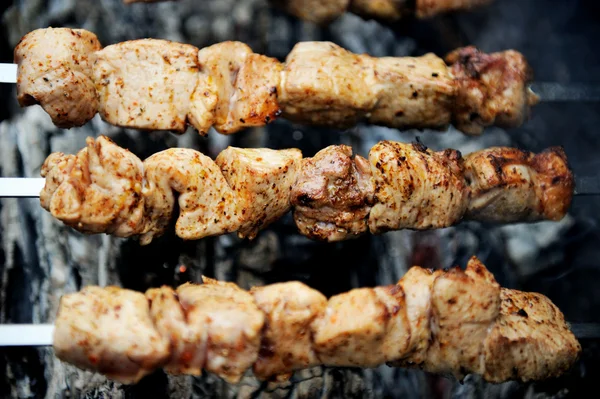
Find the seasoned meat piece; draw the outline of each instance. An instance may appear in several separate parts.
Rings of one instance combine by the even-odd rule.
[[[81,150],[76,156],[57,153],[48,157],[42,166],[41,175],[46,178],[46,184],[40,195],[40,202],[43,208],[47,210],[56,218],[83,233],[106,233],[121,237],[127,237],[141,233],[145,226],[144,203],[142,197],[143,175],[143,166],[141,160],[127,150],[118,146],[107,137],[102,136],[95,140],[91,137],[86,140],[87,147]]]
[[[456,86],[443,60],[433,54],[427,54],[420,57],[387,57],[374,59],[376,86],[372,88],[376,93],[377,102],[375,106],[367,116],[369,123],[402,129],[413,128],[447,129],[452,117],[452,105],[455,100]]]
[[[448,227],[458,222],[462,217],[469,201],[469,192],[463,178],[462,160],[458,151],[449,149],[441,152],[434,152],[419,143],[407,144],[388,141],[381,141],[371,149],[369,156],[375,187],[375,202],[369,216],[369,230],[375,234],[405,228],[419,230]]]
[[[291,191],[291,203],[294,207],[294,218],[301,233],[309,237],[329,241],[337,241],[355,237],[367,231],[367,220],[373,199],[373,187],[369,165],[365,159],[357,155],[352,159],[352,148],[345,145],[337,145],[328,147],[320,151],[312,158],[305,158],[302,162],[302,167],[297,180]]]
[[[127,384],[135,383],[164,364],[169,356],[169,341],[161,336],[155,328],[151,318],[147,299],[140,293],[116,287],[105,287],[89,286],[79,292],[65,295],[61,298],[54,331],[53,345],[56,356],[62,360],[84,369],[99,372],[114,380]]]
[[[287,57],[282,76],[279,100],[286,118],[294,121],[320,125],[336,126],[336,128],[350,127],[365,116],[377,103],[375,88],[377,82],[374,69],[374,59],[368,56],[360,56],[352,53],[333,43],[327,42],[301,42],[296,44]]]
[[[303,20],[323,25],[330,23],[345,12],[351,0],[273,0],[269,0],[274,6],[278,7],[295,16]]]
[[[69,128],[83,125],[93,118],[98,110],[98,103],[92,75],[93,53],[102,48],[95,34],[85,30],[64,28],[49,28],[35,30],[24,36],[16,47],[14,53],[14,62],[18,65],[17,80],[17,98],[21,107],[40,104],[49,115],[56,126],[63,128]]]
[[[418,18],[428,18],[438,14],[449,12],[462,9],[469,9],[485,5],[490,3],[494,0],[416,0],[416,7],[415,13]]]
[[[556,377],[567,371],[579,357],[581,346],[569,328],[562,313],[546,296],[536,293],[531,293],[502,288],[500,292],[501,306],[500,312],[484,343],[483,363],[485,368],[483,375],[487,381],[498,383],[510,379],[519,379],[523,381],[538,380]]]
[[[258,378],[264,380],[274,377],[282,377],[296,370],[320,364],[312,348],[311,329],[311,323],[324,312],[327,305],[327,299],[320,293],[299,282],[288,282],[254,288],[250,291],[254,298],[258,307],[265,315],[265,327],[263,331],[259,356],[253,368],[254,375]]]
[[[193,95],[197,85],[199,68],[198,59],[198,49],[193,46],[164,40],[143,39],[123,42],[109,46],[96,53],[96,61],[93,71],[100,104],[99,112],[103,119],[109,123],[119,126],[153,130],[167,130],[180,133],[184,132],[191,114],[195,108]]]
[[[472,194],[465,218],[478,221],[510,223],[543,220],[559,220],[565,216],[570,206],[574,187],[574,177],[569,168],[564,150],[558,147],[550,148],[536,155],[530,152],[513,148],[495,147],[468,154],[465,158],[465,176],[470,185]]]
[[[140,240],[142,246],[150,243],[153,238],[162,234],[171,220],[175,199],[174,191],[179,193],[178,200],[180,211],[175,228],[176,234],[183,239],[190,240],[233,232],[239,229],[241,222],[236,196],[219,169],[212,159],[195,150],[182,148],[172,148],[155,154],[145,160],[145,186],[143,190],[148,221],[145,231]]]
[[[481,374],[485,371],[482,356],[484,345],[489,329],[493,326],[500,309],[500,287],[492,275],[477,258],[472,258],[469,262],[465,271],[457,267],[453,268],[437,277],[433,283],[431,297],[431,327],[432,331],[431,344],[427,353],[427,357],[422,366],[424,370],[436,373],[443,373],[452,371],[459,380],[469,373]]]
[[[199,320],[199,325],[195,325],[196,320],[189,319],[180,304],[177,296],[172,288],[165,286],[148,290],[145,294],[150,304],[150,313],[155,326],[161,335],[170,342],[170,356],[163,369],[171,374],[186,374],[200,376],[206,360],[207,330],[202,327],[203,320]]]
[[[349,7],[349,11],[362,17],[368,19],[374,19],[392,22],[411,15],[411,12],[408,0],[352,0]]]
[[[290,193],[295,182],[301,165],[302,155],[299,149],[280,150],[262,149],[245,149],[233,147],[229,147],[218,155],[215,161],[221,170],[227,182],[236,195],[238,208],[237,212],[240,217],[241,225],[238,231],[239,237],[253,239],[260,230],[281,217],[291,209]]]
[[[218,101],[212,111],[214,120],[214,127],[218,132],[226,134],[234,133],[245,127],[256,126],[261,126],[275,119],[280,113],[277,97],[282,67],[276,59],[253,53],[251,49],[245,43],[228,41],[201,49],[198,54],[202,75],[213,82],[216,88]]]
[[[529,108],[538,102],[538,98],[529,88],[533,75],[531,70],[524,56],[516,51],[510,50],[498,53],[486,54],[473,47],[466,47],[454,51],[447,56],[446,60],[449,65],[457,87],[457,96],[453,113],[453,122],[458,129],[467,134],[478,135],[482,133],[485,127],[493,125],[507,128],[519,126],[529,117]]]
[[[203,277],[204,285],[183,284],[176,291],[187,318],[190,328],[199,330],[206,338],[206,359],[205,370],[214,373],[231,383],[237,383],[245,372],[254,364],[258,357],[261,339],[261,333],[264,323],[264,315],[258,308],[251,295],[234,284],[222,282]]]

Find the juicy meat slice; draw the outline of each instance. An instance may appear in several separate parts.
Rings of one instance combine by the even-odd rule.
[[[96,53],[96,61],[93,72],[98,94],[100,115],[107,122],[118,126],[152,130],[166,130],[183,133],[187,127],[188,120],[191,116],[194,91],[198,83],[199,69],[197,48],[190,45],[155,39],[142,39],[123,42],[109,46]]]
[[[275,119],[280,113],[277,97],[282,67],[276,59],[253,53],[249,46],[240,42],[227,41],[201,49],[198,54],[198,58],[201,65],[201,74],[206,79],[213,82],[217,100],[211,110],[215,130],[221,133],[228,134],[234,133],[246,127],[261,126]],[[209,90],[206,95],[210,97]]]
[[[500,292],[501,305],[500,312],[484,343],[484,359],[485,367],[483,375],[487,381],[498,383],[506,380],[518,378],[522,381],[537,380],[556,377],[567,371],[575,363],[581,351],[581,346],[569,328],[562,313],[547,297],[541,294],[502,288]]]
[[[388,141],[382,141],[375,145],[368,154],[375,186],[375,202],[369,215],[369,230],[374,234],[405,228],[419,230],[448,227],[458,222],[462,217],[467,207],[469,199],[469,190],[463,178],[462,159],[458,151],[449,149],[441,152],[434,152],[419,143],[407,144]]]
[[[150,312],[153,322],[161,336],[167,339],[170,345],[170,356],[163,369],[171,374],[186,374],[200,376],[206,360],[207,331],[203,326],[203,320],[197,321],[189,318],[184,311],[175,292],[171,287],[163,286],[164,287],[149,289],[145,294],[150,304]]]
[[[516,51],[510,50],[502,52],[487,54],[471,46],[455,50],[446,57],[457,87],[457,96],[453,113],[453,123],[458,129],[467,134],[478,135],[482,133],[485,127],[493,125],[507,128],[519,126],[529,117],[530,107],[539,102],[538,97],[529,89],[533,74],[524,56]]]
[[[199,239],[209,236],[230,233],[239,229],[241,222],[236,196],[218,167],[212,159],[195,150],[183,148],[172,148],[155,154],[145,160],[145,185],[143,192],[146,207],[145,211],[148,219],[147,227],[140,239],[142,245],[150,243],[154,237],[161,235],[169,225],[174,208],[175,197],[174,192],[179,193],[178,200],[180,213],[175,226],[176,235],[186,240]]]
[[[485,370],[483,360],[484,342],[499,313],[500,305],[500,287],[491,274],[478,259],[472,258],[469,262],[465,271],[457,267],[451,269],[447,272],[437,276],[433,284],[431,294],[431,327],[432,331],[431,344],[428,350],[426,360],[422,365],[424,370],[436,373],[445,373],[451,370],[458,379],[462,379],[468,373],[482,374]]]
[[[56,126],[62,128],[69,128],[83,125],[93,118],[98,110],[98,104],[95,87],[92,78],[92,69],[94,54],[101,46],[96,36],[91,32],[80,29],[58,28],[36,29],[23,37],[16,47],[14,53],[14,62],[18,65],[17,82],[17,100],[22,107],[40,104],[49,115]]]
[[[281,217],[291,209],[290,194],[300,168],[302,157],[301,151],[297,149],[275,150],[262,148],[256,149],[245,149],[233,147],[229,147],[218,155],[215,161],[219,167],[229,185],[235,193],[241,224],[238,231],[239,237],[253,239],[260,230]]]
[[[337,128],[350,127],[360,120],[375,106],[378,100],[374,88],[377,82],[373,65],[374,58],[354,54],[333,43],[327,42],[301,42],[296,44],[287,57],[281,80],[281,91],[279,99],[285,117],[293,121],[329,126],[336,126]]]
[[[221,282],[203,277],[204,284],[196,285],[187,283],[177,288],[177,294],[186,315],[190,328],[199,330],[206,338],[206,357],[205,370],[214,373],[231,383],[237,383],[243,375],[257,360],[261,341],[261,333],[264,323],[264,315],[257,306],[251,294],[232,283]]]
[[[494,0],[416,0],[415,15],[416,13],[417,18],[428,18],[438,14],[459,10],[466,10],[491,3]]]
[[[471,199],[465,217],[472,220],[509,223],[514,222],[528,222],[540,220],[559,220],[565,216],[570,206],[574,187],[574,178],[567,162],[566,156],[562,148],[552,147],[538,154],[513,148],[493,147],[465,155],[465,176],[471,188]]]
[[[373,58],[376,84],[373,88],[377,100],[375,105],[367,116],[369,123],[402,129],[411,128],[427,128],[443,130],[447,128],[451,121],[452,113],[452,105],[455,100],[456,86],[449,70],[442,59],[430,53],[420,57],[395,57]]]
[[[80,368],[99,372],[114,380],[127,384],[135,383],[164,364],[169,356],[169,343],[155,328],[151,318],[147,299],[140,293],[116,287],[106,287],[88,286],[79,292],[65,295],[61,298],[55,328],[53,343],[54,351],[57,357]]]
[[[265,315],[265,327],[262,334],[261,347],[258,358],[253,368],[254,375],[258,378],[264,380],[276,377],[283,377],[296,370],[307,368],[319,364],[318,360],[312,346],[311,323],[324,312],[327,305],[327,299],[319,292],[299,282],[287,282],[252,288],[251,292],[258,307]]]
[[[144,201],[142,197],[143,175],[143,165],[140,159],[127,150],[118,146],[107,137],[102,136],[95,140],[90,137],[86,140],[87,146],[75,156],[56,153],[48,157],[42,166],[41,175],[46,178],[46,183],[40,195],[40,202],[43,208],[49,211],[54,217],[84,233],[106,233],[121,237],[127,237],[138,234],[145,228]]]
[[[291,203],[294,207],[294,218],[301,233],[312,238],[330,241],[337,241],[355,237],[367,231],[367,220],[373,200],[373,186],[370,169],[367,160],[358,155],[352,158],[352,148],[345,145],[338,145],[328,147],[318,152],[314,157],[302,159],[302,167],[297,180],[291,191]]]
[[[345,12],[351,0],[273,0],[269,0],[272,4],[301,19],[307,21],[322,25],[328,24]]]

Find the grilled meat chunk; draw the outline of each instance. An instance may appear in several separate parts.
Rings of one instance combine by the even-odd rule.
[[[415,14],[417,18],[429,18],[439,14],[464,9],[465,10],[485,5],[490,3],[494,0],[416,0]]]
[[[41,170],[41,175],[46,178],[46,184],[40,195],[40,202],[43,208],[49,211],[52,215],[66,224],[84,233],[106,233],[121,237],[127,237],[141,233],[145,227],[144,201],[142,197],[143,175],[143,164],[134,154],[118,146],[104,135],[95,140],[91,137],[87,139],[87,147],[83,149],[75,156],[56,153],[46,159]]]
[[[48,28],[35,30],[24,36],[16,47],[14,53],[14,62],[18,65],[17,80],[17,98],[21,107],[40,104],[49,115],[56,126],[66,128],[83,125],[93,118],[99,107],[92,75],[92,69],[95,53],[101,46],[95,34],[82,29],[56,28]]]
[[[512,148],[495,147],[468,154],[465,158],[465,177],[469,183],[471,198],[464,218],[481,221],[505,223],[546,220],[559,220],[564,217],[570,205],[574,188],[574,177],[569,168],[564,150],[558,147],[552,147],[536,155],[530,152]]]
[[[446,59],[457,88],[455,107],[453,111],[453,123],[458,129],[467,134],[478,135],[482,133],[485,127],[493,125],[507,128],[521,125],[529,116],[530,107],[536,104],[539,100],[529,87],[533,74],[523,54],[510,50],[498,53],[486,54],[471,46],[456,50],[448,55]]]
[[[264,148],[256,149],[245,149],[233,147],[229,147],[218,155],[215,161],[222,172],[227,182],[236,195],[238,208],[237,212],[240,216],[241,224],[238,231],[240,238],[254,239],[259,231],[281,217],[291,209],[290,192],[299,172],[302,159],[302,155],[299,149],[279,150],[273,150]]]
[[[125,127],[133,127],[141,129],[166,130],[180,133],[184,133],[193,108],[193,95],[197,85],[199,68],[197,53],[198,49],[189,45],[162,40],[150,39],[144,39],[123,42],[109,46],[96,53],[96,61],[93,71],[99,102],[99,112],[104,120],[114,125]]]
[[[460,153],[454,150],[447,150],[435,153],[419,143],[405,144],[396,142],[382,141],[371,149],[369,156],[375,187],[375,202],[369,215],[369,230],[375,234],[391,230],[406,228],[419,230],[448,227],[458,222],[462,217],[468,205],[469,197],[469,190],[463,178],[463,167]]]
[[[151,318],[147,299],[141,293],[116,287],[103,288],[90,286],[77,293],[64,295],[60,301],[53,341],[54,352],[58,358],[84,369],[94,370],[104,374],[109,378],[127,384],[134,383],[163,365],[169,355],[169,342],[155,329]]]
[[[302,168],[297,180],[291,192],[291,203],[294,207],[294,218],[301,233],[309,237],[330,241],[337,241],[359,236],[367,231],[367,220],[373,200],[373,186],[370,169],[367,161],[358,155],[352,158],[352,149],[347,145],[328,146],[311,158],[305,158],[302,162]]]

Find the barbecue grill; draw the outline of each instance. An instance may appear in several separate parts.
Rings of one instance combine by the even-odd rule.
[[[513,48],[525,54],[535,73],[535,88],[545,101],[535,107],[530,120],[521,127],[507,130],[494,127],[477,137],[466,137],[451,127],[448,132],[406,131],[363,125],[348,130],[308,127],[280,120],[230,136],[210,134],[205,138],[190,132],[179,137],[165,132],[142,132],[109,126],[96,117],[88,125],[68,130],[57,129],[40,107],[18,108],[14,85],[0,84],[0,177],[39,177],[40,166],[50,152],[74,153],[85,146],[85,137],[106,135],[143,159],[161,150],[175,146],[198,149],[213,158],[229,144],[240,147],[299,148],[308,157],[330,144],[349,144],[363,157],[378,140],[419,141],[432,149],[455,148],[464,153],[496,145],[514,146],[537,152],[549,146],[562,145],[586,192],[594,192],[600,145],[596,136],[600,122],[600,53],[593,39],[600,36],[599,7],[594,1],[500,0],[478,10],[437,16],[433,19],[380,23],[346,13],[327,27],[304,22],[270,7],[265,0],[182,0],[171,3],[125,5],[121,0],[38,1],[18,0],[2,6],[3,38],[0,44],[0,62],[12,63],[12,51],[20,37],[34,29],[49,26],[82,27],[96,32],[103,44],[145,37],[170,39],[202,47],[226,40],[242,40],[256,51],[282,60],[299,40],[330,40],[356,53],[386,56],[444,54],[460,46],[473,45],[490,52]],[[39,206],[39,199],[0,198],[0,324],[52,323],[61,295],[91,284],[116,285],[140,291],[163,284],[174,286],[206,276],[235,282],[244,287],[299,279],[329,296],[354,288],[394,283],[414,264],[435,269],[465,264],[473,254],[483,261],[502,286],[547,294],[571,323],[599,323],[600,292],[595,285],[600,273],[596,260],[600,258],[597,196],[575,196],[568,217],[559,222],[497,226],[471,222],[441,230],[422,232],[398,231],[334,244],[311,241],[299,235],[289,214],[249,241],[229,235],[186,242],[175,236],[173,229],[144,248],[134,241],[106,236],[85,236],[57,222]],[[593,329],[579,330],[583,353],[573,370],[557,379],[525,384],[513,381],[493,386],[472,375],[460,382],[418,371],[383,366],[373,369],[317,367],[299,372],[286,384],[261,383],[249,376],[233,386],[208,373],[200,377],[172,377],[160,371],[127,388],[57,361],[49,347],[1,347],[0,363],[7,370],[0,384],[0,397],[174,397],[436,397],[583,397],[595,384],[599,371],[598,333]]]

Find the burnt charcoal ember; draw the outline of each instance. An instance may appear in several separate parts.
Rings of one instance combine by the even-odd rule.
[[[469,257],[476,254],[505,286],[547,294],[572,321],[600,322],[599,268],[598,200],[575,198],[570,216],[561,222],[530,225],[493,226],[471,223],[437,231],[421,232],[400,231],[329,244],[312,241],[299,235],[290,213],[258,235],[254,241],[245,241],[231,235],[184,243],[172,231],[143,248],[135,240],[82,235],[62,225],[41,209],[36,199],[2,199],[0,205],[0,323],[52,322],[61,295],[91,284],[114,284],[137,290],[200,280],[201,275],[238,282],[243,288],[287,280],[300,280],[330,296],[354,287],[390,284],[398,280],[412,264],[440,268],[466,264]],[[52,26],[84,27],[96,33],[103,44],[146,37],[176,40],[200,47],[226,40],[246,41],[253,50],[283,60],[297,41],[331,40],[354,52],[382,56],[420,55],[432,51],[441,56],[459,46],[474,45],[491,52],[513,47],[526,55],[539,81],[600,83],[600,50],[593,39],[600,36],[600,27],[593,19],[598,10],[593,1],[574,2],[503,0],[472,12],[386,26],[347,13],[327,28],[306,23],[267,7],[266,0],[192,0],[127,6],[120,0],[39,1],[21,0],[2,6],[1,62],[11,62],[12,50],[22,35],[34,29]],[[228,137],[211,132],[205,139],[191,132],[182,136],[126,130],[104,124],[98,117],[79,129],[59,130],[39,107],[18,108],[14,86],[1,85],[0,96],[0,175],[38,177],[43,160],[51,151],[75,152],[84,146],[86,137],[106,134],[142,158],[174,145],[199,149],[213,157],[226,146],[286,148],[297,147],[308,157],[330,144],[347,144],[363,157],[378,140],[420,141],[431,149],[455,148],[464,153],[495,145],[515,145],[534,151],[563,144],[576,173],[589,173],[598,167],[600,108],[597,104],[540,104],[534,109],[531,119],[521,128],[508,131],[492,127],[482,136],[469,138],[451,129],[447,133],[414,131],[400,132],[385,128],[361,126],[345,131],[302,126],[282,120]],[[492,385],[470,375],[461,383],[448,378],[384,366],[373,369],[313,367],[296,373],[288,383],[260,383],[249,374],[234,386],[208,373],[200,377],[170,376],[159,370],[135,386],[126,387],[57,361],[50,348],[0,348],[0,368],[6,377],[0,382],[0,398],[72,397],[77,398],[315,398],[326,397],[407,398],[430,397],[437,398],[582,397],[584,390],[597,384],[600,360],[597,340],[584,340],[582,359],[571,372],[556,380],[525,384],[513,382]]]

